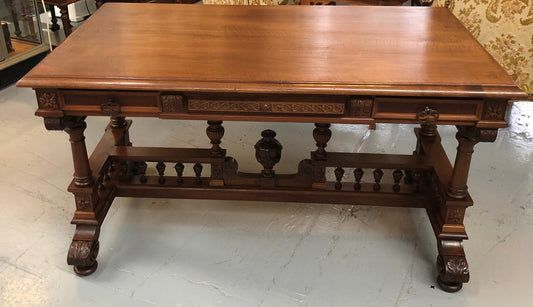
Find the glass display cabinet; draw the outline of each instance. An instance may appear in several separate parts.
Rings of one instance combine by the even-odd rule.
[[[44,40],[42,32],[37,4],[37,0],[0,0],[0,21],[1,25],[0,38],[0,70],[4,69],[15,64],[39,54],[48,51],[48,42]]]

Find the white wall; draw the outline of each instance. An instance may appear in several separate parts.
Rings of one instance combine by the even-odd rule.
[[[89,11],[91,15],[93,13],[96,11],[96,7],[95,0],[81,0],[77,2],[68,6],[70,20],[73,22],[78,22],[82,21],[84,17],[89,16]],[[56,6],[56,16],[60,16],[59,10]]]

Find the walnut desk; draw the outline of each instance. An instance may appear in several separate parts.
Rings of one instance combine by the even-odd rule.
[[[525,95],[448,10],[440,8],[385,7],[255,6],[216,6],[107,3],[65,41],[20,81],[18,86],[35,88],[38,105],[37,116],[42,116],[47,130],[64,130],[69,134],[74,164],[74,178],[69,189],[75,196],[76,209],[72,222],[77,226],[67,258],[77,274],[87,275],[96,270],[100,228],[114,197],[144,197],[302,202],[425,208],[438,242],[438,282],[445,291],[458,291],[470,277],[462,243],[467,237],[463,223],[465,209],[473,203],[466,189],[470,161],[475,143],[495,141],[498,129],[507,126],[504,117],[508,100]],[[273,130],[263,130],[253,151],[264,170],[256,174],[239,172],[237,163],[223,147],[223,121],[273,122],[301,122],[314,123],[316,128],[308,133],[316,142],[316,151],[303,154],[296,174],[282,174],[274,169],[283,150]],[[331,136],[330,123],[342,124],[411,123],[421,124],[414,132],[412,154],[400,155],[330,152],[325,149]],[[170,120],[206,120],[206,135],[212,144],[209,149],[133,147],[127,132],[132,122],[124,117],[154,117]],[[101,140],[91,155],[87,153],[84,138],[85,116],[110,116],[111,120]],[[441,145],[436,125],[457,125],[458,148],[455,163],[449,161]],[[334,181],[325,175],[328,168],[334,169]],[[185,167],[193,170],[192,176],[183,176]]]

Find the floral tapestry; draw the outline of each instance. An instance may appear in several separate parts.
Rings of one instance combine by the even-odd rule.
[[[433,5],[448,7],[470,32],[499,63],[522,89],[531,95],[533,91],[533,0],[435,0]]]

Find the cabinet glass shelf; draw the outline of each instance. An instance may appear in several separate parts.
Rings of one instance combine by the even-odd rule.
[[[1,25],[0,36],[0,70],[4,69],[17,63],[41,53],[47,51],[48,47],[42,33],[37,4],[36,0],[0,0],[0,21]]]

